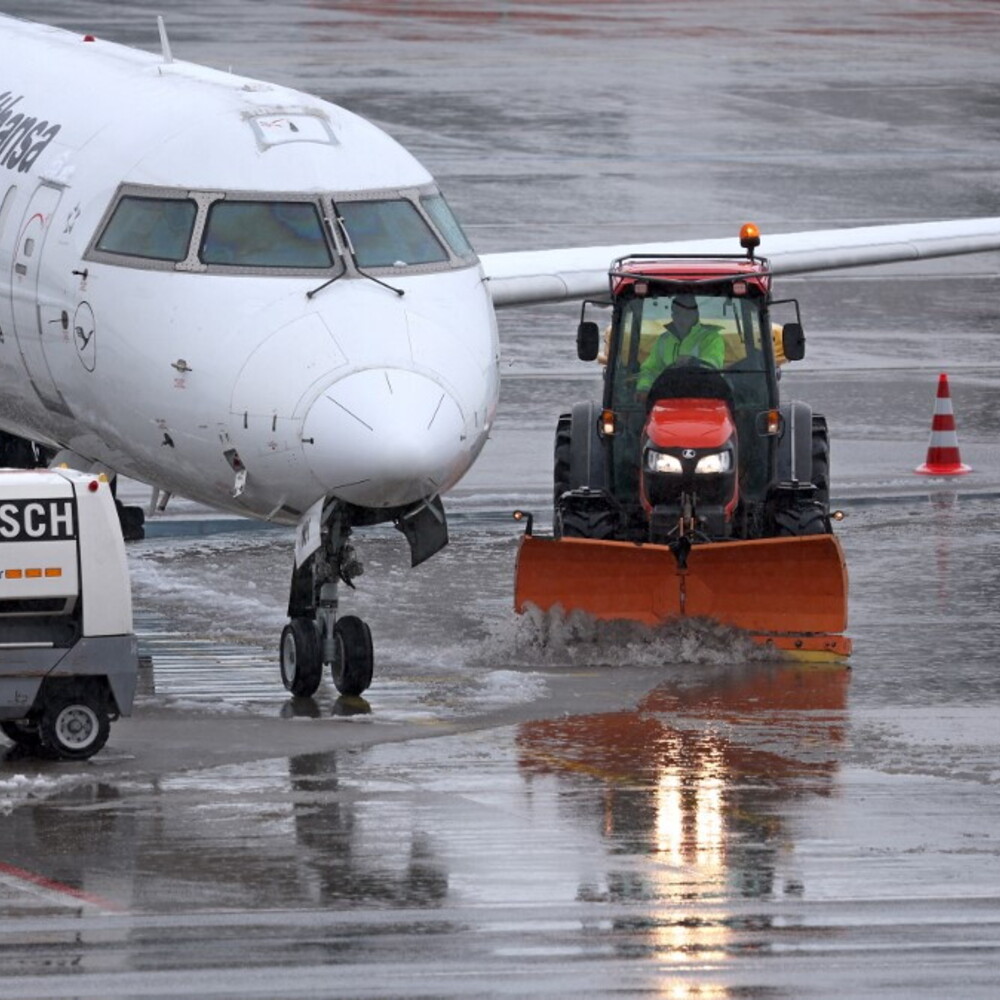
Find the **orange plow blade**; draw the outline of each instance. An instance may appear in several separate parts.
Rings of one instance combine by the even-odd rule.
[[[685,570],[680,570],[673,553],[667,546],[569,538],[555,539],[524,535],[518,556],[515,585],[515,609],[521,614],[530,604],[546,612],[558,606],[567,612],[578,610],[600,620],[630,620],[653,626],[677,617],[704,617],[751,632],[755,641],[810,659],[840,659],[850,654],[851,641],[842,635],[847,623],[847,574],[842,550],[836,537],[828,535],[706,543],[692,547]]]

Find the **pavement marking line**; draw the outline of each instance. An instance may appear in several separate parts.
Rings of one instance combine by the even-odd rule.
[[[73,900],[95,907],[103,911],[119,913],[126,912],[127,908],[102,896],[82,891],[52,879],[0,861],[0,878],[6,875],[5,881],[17,888],[27,888],[23,883],[59,897],[68,897]]]

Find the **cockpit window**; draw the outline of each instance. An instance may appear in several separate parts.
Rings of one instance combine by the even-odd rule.
[[[476,255],[473,249],[461,227],[443,196],[438,194],[422,196],[420,200],[422,205],[457,257],[462,258],[471,258]]]
[[[193,200],[155,197],[122,196],[96,244],[96,249],[110,253],[155,260],[178,262],[185,259],[197,212],[197,205]]]
[[[338,275],[371,269],[425,273],[468,268],[476,263],[476,254],[440,192],[432,183],[412,190],[388,189],[342,193],[198,190],[157,187],[127,183],[120,186],[84,256],[106,264],[152,270],[225,275],[315,276],[318,271]]]
[[[405,199],[338,202],[337,209],[349,237],[359,267],[400,267],[449,261],[448,255],[413,203]]]
[[[333,263],[331,252],[324,235],[322,223],[317,207],[311,202],[223,200],[210,205],[199,255],[204,264],[255,267],[329,269]]]

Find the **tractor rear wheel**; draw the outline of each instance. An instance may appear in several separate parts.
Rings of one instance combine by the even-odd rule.
[[[571,488],[570,481],[571,452],[572,442],[572,414],[566,413],[559,416],[556,430],[554,450],[554,503],[558,504],[559,497]]]
[[[829,505],[829,481],[830,459],[828,426],[825,417],[814,413],[812,417],[812,448],[811,481],[816,490],[815,497],[827,510]]]

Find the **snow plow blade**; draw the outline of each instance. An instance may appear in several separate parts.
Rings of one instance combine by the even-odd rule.
[[[771,646],[799,659],[837,660],[850,655],[852,641],[842,635],[847,623],[847,574],[842,548],[834,536],[826,535],[705,543],[692,547],[683,571],[669,546],[571,538],[542,538],[526,533],[519,549],[515,583],[515,610],[522,614],[530,605],[547,612],[559,606],[564,612],[581,611],[599,620],[629,620],[652,626],[680,617],[708,618],[749,632],[757,643]]]

